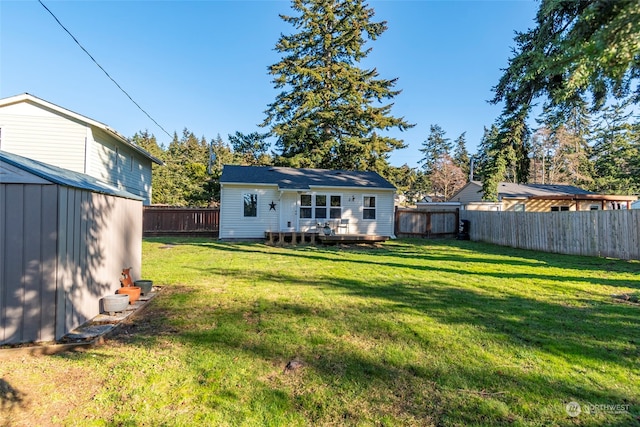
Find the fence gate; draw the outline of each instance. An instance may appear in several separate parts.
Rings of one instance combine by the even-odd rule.
[[[459,210],[428,211],[413,209],[397,209],[395,215],[395,235],[398,237],[413,237],[430,238],[453,237],[457,235],[459,223]]]

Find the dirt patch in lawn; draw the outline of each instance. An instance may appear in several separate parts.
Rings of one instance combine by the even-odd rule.
[[[53,356],[23,356],[20,360],[12,361],[3,360],[1,369],[0,388],[0,426],[53,426],[60,425],[60,420],[64,419],[74,407],[87,403],[94,397],[101,385],[88,369],[66,366]]]
[[[91,363],[81,364],[74,359],[90,357],[103,358],[103,348],[108,353],[111,349],[126,345],[136,337],[148,335],[158,337],[174,334],[176,331],[164,322],[168,314],[152,301],[139,312],[127,318],[110,334],[104,339],[104,344],[93,349],[82,347],[73,351],[53,355],[29,354],[20,354],[14,357],[3,357],[0,363],[0,427],[45,426],[58,426],[64,424],[63,420],[79,408],[96,407],[92,401],[104,385],[101,373],[91,368]],[[75,421],[81,423],[80,415],[74,416]],[[101,414],[108,419],[109,413]]]

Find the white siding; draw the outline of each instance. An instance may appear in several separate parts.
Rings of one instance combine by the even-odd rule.
[[[149,204],[151,199],[151,187],[152,165],[151,161],[145,158],[100,129],[92,128],[89,138],[90,143],[89,150],[89,169],[88,174],[126,190],[145,199],[145,204]]]
[[[152,165],[151,161],[133,150],[105,131],[42,106],[25,101],[0,107],[0,126],[2,130],[2,138],[0,142],[0,149],[12,153],[77,172],[84,173],[128,191],[145,199],[144,203],[149,204],[151,200],[151,187]],[[118,155],[116,163],[116,146]]]
[[[281,193],[275,186],[254,187],[231,184],[223,184],[221,192],[220,239],[253,239],[264,238],[264,231],[309,231],[315,229],[317,222],[323,223],[329,221],[335,226],[338,221],[329,219],[299,219],[299,202],[300,194],[315,194],[340,195],[342,206],[342,218],[349,219],[349,234],[361,234],[391,236],[394,234],[394,190],[385,190],[342,189],[315,187],[312,191],[304,192],[289,191]],[[244,218],[243,213],[243,193],[258,193],[258,218]],[[365,196],[374,196],[376,200],[376,220],[363,220],[363,201]],[[269,210],[269,206],[272,201],[277,205],[275,211]],[[347,230],[339,230],[341,234]]]
[[[266,186],[256,187],[225,184],[221,188],[220,217],[220,239],[253,239],[264,238],[264,231],[276,231],[280,228],[278,224],[280,207],[279,192],[276,186]],[[243,208],[243,197],[244,193],[258,194],[258,208],[257,217],[244,217]],[[277,205],[275,210],[270,210],[270,204],[273,200]]]
[[[8,105],[0,108],[0,127],[2,127],[2,139],[0,149],[12,153],[81,173],[85,173],[84,155],[85,151],[86,125],[75,120],[63,117],[42,107],[26,102]]]

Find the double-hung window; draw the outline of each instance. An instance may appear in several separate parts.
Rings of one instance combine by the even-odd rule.
[[[331,196],[330,197],[330,205],[331,203],[330,212],[330,218],[333,219],[339,219],[342,217],[341,196],[339,195],[333,195]]]
[[[244,193],[243,196],[243,213],[244,217],[257,217],[257,207],[258,195],[254,193]]]
[[[376,220],[376,196],[363,196],[363,220]]]

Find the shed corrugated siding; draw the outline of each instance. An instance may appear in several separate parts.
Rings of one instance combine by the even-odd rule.
[[[145,199],[145,204],[150,204],[151,194],[152,162],[145,158],[100,129],[93,128],[88,152],[90,169],[88,174],[126,190]],[[116,147],[118,147],[118,154],[116,157]]]
[[[86,126],[73,120],[52,114],[42,114],[43,110],[30,104],[21,103],[20,106],[25,108],[16,109],[17,105],[7,106],[0,108],[0,125],[2,129],[2,137],[0,149],[12,153],[78,172],[84,173],[85,166],[84,162],[85,150]],[[25,114],[11,114],[18,109]]]
[[[48,184],[0,184],[0,344],[8,344],[59,339],[73,329],[100,313],[100,299],[107,294],[113,294],[120,285],[119,280],[121,269],[130,266],[135,280],[141,275],[142,202]]]
[[[56,252],[57,204],[57,185],[21,184],[1,184],[0,189],[0,275],[0,344],[6,344],[35,341],[46,341],[55,339]]]
[[[241,239],[246,238],[251,239],[264,238],[264,232],[270,230],[279,230],[279,223],[278,225],[280,203],[275,210],[269,210],[269,205],[271,201],[278,203],[279,197],[279,192],[276,187],[262,187],[258,188],[237,186],[231,186],[225,183],[221,190],[220,213],[220,239]],[[243,216],[243,193],[253,193],[258,194],[258,212],[257,217],[247,218]]]
[[[121,269],[131,267],[134,280],[141,277],[142,202],[79,190],[60,187],[60,212],[58,249],[59,259],[58,280],[60,292],[58,292],[56,334],[57,339],[97,315],[100,310],[100,297],[114,293],[120,286],[119,280]]]

